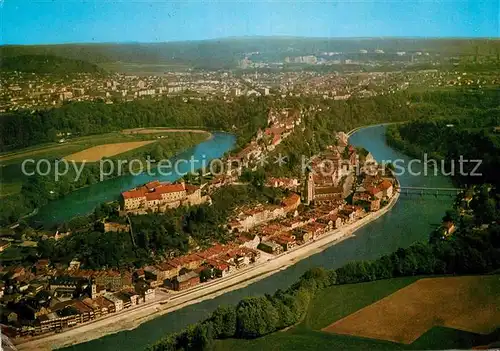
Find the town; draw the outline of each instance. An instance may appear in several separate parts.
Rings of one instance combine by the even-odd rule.
[[[88,101],[100,101],[111,105],[139,99],[164,99],[179,97],[185,101],[221,98],[228,103],[240,97],[274,97],[280,102],[267,108],[267,119],[246,144],[222,158],[219,172],[201,170],[171,183],[156,179],[122,192],[118,201],[113,203],[117,210],[116,216],[99,218],[89,225],[104,234],[117,233],[134,243],[134,219],[153,215],[161,217],[180,209],[212,206],[214,195],[222,189],[244,187],[252,183],[246,176],[265,172],[265,183],[258,185],[280,195],[272,201],[251,202],[233,207],[218,230],[224,240],[217,241],[212,238],[198,242],[190,237],[182,250],[175,248],[163,253],[149,252],[148,263],[122,269],[105,267],[90,269],[76,257],[67,265],[52,262],[46,257],[38,257],[33,268],[17,264],[1,267],[0,300],[6,332],[12,337],[26,338],[60,331],[161,303],[167,303],[191,291],[197,291],[235,277],[246,278],[257,268],[276,262],[294,252],[305,251],[317,241],[329,245],[352,235],[353,231],[387,212],[399,197],[399,183],[388,166],[378,164],[368,151],[349,144],[349,133],[332,131],[335,140],[311,158],[306,172],[289,176],[274,176],[265,166],[270,159],[279,160],[281,147],[291,138],[306,132],[306,121],[322,109],[319,105],[293,105],[286,97],[312,97],[342,103],[357,98],[368,99],[375,96],[393,94],[412,88],[427,86],[443,88],[462,87],[474,90],[497,83],[499,78],[486,72],[461,72],[453,70],[424,69],[372,72],[359,69],[360,62],[343,60],[342,64],[352,65],[353,71],[327,73],[305,70],[252,71],[260,65],[249,56],[240,62],[242,72],[222,71],[164,72],[160,75],[138,75],[119,73],[104,75],[80,73],[62,77],[12,72],[6,74],[1,90],[3,112],[39,108],[55,108],[64,104]],[[336,64],[328,53],[320,61],[314,56],[287,57],[286,64],[325,66]],[[60,227],[43,238],[56,241],[69,239],[78,231]],[[452,219],[442,223],[442,238],[450,237],[456,229]],[[13,244],[14,240],[1,240],[0,250],[5,251]],[[56,136],[69,138],[72,133],[66,132]],[[399,53],[398,57],[407,58],[406,53]]]
[[[365,72],[364,64],[348,61],[343,64],[352,68],[344,73],[335,72],[327,73],[303,70],[262,72],[257,70],[249,72],[247,68],[240,72],[232,71],[206,71],[198,72],[170,71],[155,75],[116,73],[101,75],[86,73],[75,73],[63,77],[19,72],[6,72],[2,75],[3,83],[0,89],[0,112],[28,109],[56,107],[68,102],[89,101],[102,101],[109,104],[126,101],[152,98],[156,99],[167,96],[181,96],[185,99],[207,99],[222,98],[229,101],[240,96],[256,97],[261,96],[317,96],[327,99],[344,100],[354,97],[367,97],[394,93],[413,87],[453,87],[480,88],[497,84],[499,78],[487,72],[461,72],[454,70],[439,70],[439,63],[426,69],[408,70],[398,70],[383,72]],[[321,65],[305,62],[305,67]]]
[[[0,49],[0,351],[62,350],[83,351],[203,351],[411,349],[498,350],[500,343],[500,231],[500,143],[498,1],[56,1],[2,1],[2,41]]]
[[[209,246],[196,248],[184,255],[169,257],[134,270],[88,270],[75,258],[67,267],[55,266],[47,259],[39,259],[32,269],[20,266],[9,267],[5,272],[0,301],[3,305],[10,335],[25,337],[51,332],[59,332],[72,327],[161,301],[168,301],[182,292],[197,288],[210,281],[222,280],[235,274],[248,271],[295,250],[301,250],[317,240],[330,236],[332,241],[351,235],[350,227],[394,201],[398,190],[398,183],[389,170],[379,166],[368,152],[356,149],[348,143],[348,134],[339,132],[335,143],[314,158],[304,179],[267,177],[265,187],[281,189],[285,195],[277,204],[264,203],[238,206],[227,220],[225,230],[235,239],[225,243],[214,242]],[[123,221],[104,221],[104,232],[118,232],[128,236],[134,229],[127,217],[155,213],[165,213],[179,207],[189,207],[212,203],[211,195],[222,187],[245,186],[240,176],[244,170],[256,170],[260,160],[269,155],[282,140],[286,139],[295,128],[301,128],[302,112],[295,109],[270,109],[268,117],[268,128],[258,131],[249,144],[236,154],[227,156],[224,163],[239,165],[218,176],[207,175],[207,183],[195,185],[182,180],[172,183],[153,181],[122,193],[119,202],[119,214]],[[56,240],[72,233],[56,233]]]

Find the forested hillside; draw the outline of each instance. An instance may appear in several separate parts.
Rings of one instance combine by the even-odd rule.
[[[475,184],[486,182],[500,185],[500,132],[497,128],[500,124],[500,108],[489,108],[482,110],[476,109],[468,111],[468,113],[454,118],[429,121],[416,121],[400,125],[393,125],[388,128],[387,135],[387,140],[389,144],[407,154],[421,159],[425,157],[429,160],[445,161],[446,167],[445,172],[454,172],[453,178],[462,185]],[[459,162],[460,158],[467,160],[477,160],[481,162],[475,170],[477,162],[463,162],[462,175]]]
[[[499,111],[497,107],[500,96],[497,90],[489,90],[477,91],[465,90],[436,91],[421,93],[414,93],[404,92],[396,94],[366,98],[350,99],[346,101],[299,99],[294,102],[300,106],[315,106],[315,109],[305,114],[305,131],[297,130],[281,144],[277,147],[276,152],[284,154],[288,156],[287,164],[283,167],[268,167],[267,171],[277,176],[300,174],[300,155],[311,156],[316,154],[327,146],[335,143],[335,132],[342,131],[346,132],[360,126],[381,123],[415,121],[415,125],[411,124],[407,131],[414,139],[421,135],[416,125],[428,121],[443,121],[437,123],[444,125],[458,121],[467,121],[470,128],[486,125],[499,125]]]
[[[268,102],[266,98],[250,100],[243,97],[231,103],[221,100],[202,101],[192,100],[185,102],[182,97],[157,100],[137,100],[123,103],[109,104],[94,102],[87,102],[71,103],[55,109],[35,111],[21,111],[0,115],[0,151],[7,151],[55,140],[57,133],[62,132],[70,132],[74,135],[82,136],[138,127],[190,127],[214,130],[222,130],[235,132],[240,138],[239,142],[249,139],[259,128],[264,126],[267,120]]]
[[[15,71],[42,74],[60,74],[83,73],[104,73],[104,71],[96,65],[88,62],[76,59],[71,59],[50,55],[23,55],[19,56],[7,56],[2,58],[0,67],[2,71]]]
[[[273,61],[281,60],[290,55],[290,47],[296,55],[315,55],[330,51],[348,53],[359,53],[360,48],[371,51],[381,49],[388,53],[394,53],[398,51],[419,51],[433,53],[439,53],[441,57],[460,56],[466,59],[477,56],[488,56],[495,60],[500,46],[499,40],[477,39],[440,39],[402,38],[356,38],[348,39],[293,37],[255,37],[239,38],[235,37],[209,40],[157,43],[84,44],[40,45],[20,46],[16,45],[6,46],[0,46],[0,57],[27,55],[53,55],[96,63],[115,62],[154,63],[171,64],[180,63],[194,67],[213,68],[236,67],[239,61],[250,53],[258,52],[257,58]],[[386,56],[378,55],[384,59]]]

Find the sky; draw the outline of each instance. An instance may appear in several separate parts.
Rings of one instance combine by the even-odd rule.
[[[1,44],[48,44],[86,42],[157,42],[210,39],[226,37],[257,36],[347,37],[499,37],[500,0],[387,0],[383,1],[365,0],[322,0],[256,0],[252,1],[232,0],[219,1],[211,0],[96,0],[92,1],[72,0],[0,0]]]

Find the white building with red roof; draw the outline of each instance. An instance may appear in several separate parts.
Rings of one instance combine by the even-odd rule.
[[[138,213],[144,213],[148,210],[155,212],[162,212],[169,208],[174,208],[180,206],[181,204],[192,205],[200,204],[208,200],[201,196],[201,188],[191,185],[187,185],[183,182],[175,183],[162,183],[158,181],[152,181],[141,186],[122,193],[120,206],[122,211]]]

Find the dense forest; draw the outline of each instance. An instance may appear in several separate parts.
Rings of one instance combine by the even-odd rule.
[[[468,209],[474,215],[458,216],[457,221],[458,230],[450,237],[445,239],[441,234],[432,233],[428,243],[416,243],[407,248],[401,248],[391,254],[383,256],[373,261],[354,261],[334,270],[326,270],[322,268],[313,268],[306,272],[298,281],[285,290],[279,290],[273,295],[244,298],[236,306],[219,306],[208,318],[177,333],[171,334],[149,347],[150,351],[197,350],[210,350],[215,339],[236,338],[256,338],[295,324],[301,319],[308,307],[309,302],[316,292],[326,287],[337,284],[349,284],[397,277],[425,275],[470,274],[481,274],[500,269],[500,202],[498,198],[498,188],[482,185],[475,188],[473,198]],[[493,202],[496,210],[486,217],[482,215],[483,208]],[[463,194],[457,200],[457,207],[445,216],[445,220],[453,213],[457,213],[462,206]]]
[[[94,102],[85,102],[71,103],[58,108],[36,111],[20,111],[0,115],[0,151],[6,151],[43,143],[54,141],[58,132],[70,132],[74,135],[82,136],[86,135],[97,134],[129,128],[144,127],[190,127],[217,130],[233,131],[239,138],[238,142],[243,145],[256,133],[257,129],[264,126],[267,120],[268,102],[267,98],[249,99],[242,97],[230,103],[223,100],[215,100],[205,101],[191,100],[185,101],[182,97],[172,98],[137,100],[123,103],[109,104]]]
[[[72,59],[50,55],[23,55],[19,56],[12,56],[2,57],[0,68],[1,71],[13,71],[43,74],[61,74],[84,73],[102,74],[105,72],[99,67],[92,63],[76,59]]]
[[[443,161],[445,165],[445,172],[454,172],[453,179],[462,185],[475,184],[486,182],[498,185],[500,184],[500,132],[497,128],[500,124],[500,108],[488,108],[483,110],[477,109],[469,111],[465,114],[454,118],[436,120],[416,121],[399,125],[389,126],[387,132],[387,140],[390,145],[409,155],[422,159]],[[461,157],[465,160],[480,160],[481,162],[475,170],[477,162],[464,162],[461,174],[459,161]],[[440,172],[442,171],[440,164],[437,164]]]

